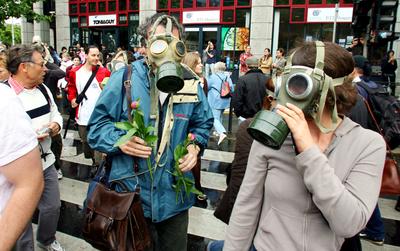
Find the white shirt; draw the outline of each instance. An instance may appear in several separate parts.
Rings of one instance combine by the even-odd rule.
[[[31,151],[38,145],[36,134],[33,129],[30,119],[24,110],[19,100],[11,88],[3,84],[0,84],[0,139],[0,167],[6,165],[19,158]],[[7,181],[0,168],[0,216],[13,190],[13,185]]]
[[[86,126],[93,111],[96,103],[101,93],[101,89],[96,77],[95,77],[85,93],[87,99],[85,99],[80,103],[78,113],[77,124]],[[79,95],[83,90],[87,82],[92,74],[92,71],[86,71],[85,67],[81,67],[76,73],[76,81],[77,95]]]

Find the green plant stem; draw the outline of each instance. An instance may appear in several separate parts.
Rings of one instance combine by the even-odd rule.
[[[153,179],[153,172],[151,164],[150,155],[146,160],[148,168],[150,175],[152,181]]]

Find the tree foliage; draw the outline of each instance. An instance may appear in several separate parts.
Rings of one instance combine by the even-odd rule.
[[[49,20],[50,17],[38,14],[33,11],[33,4],[37,2],[43,2],[43,0],[0,0],[0,27],[4,27],[5,23],[5,20],[9,19],[11,17],[19,18],[21,17],[25,17],[29,20]]]
[[[5,28],[1,29],[0,30],[0,42],[5,44],[10,45],[12,44],[12,32],[11,30],[12,28],[10,24],[6,25]],[[14,25],[14,33],[15,37],[14,38],[15,44],[17,44],[21,43],[21,27],[18,25]]]

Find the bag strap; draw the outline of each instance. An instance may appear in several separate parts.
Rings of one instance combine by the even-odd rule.
[[[51,100],[49,95],[46,89],[43,85],[44,84],[41,84],[36,87],[42,92],[42,93],[46,99],[48,103],[49,106],[51,104]]]
[[[132,122],[132,116],[131,114],[132,110],[131,105],[132,101],[131,92],[131,85],[132,87],[131,79],[132,67],[131,65],[127,65],[127,67],[125,67],[123,78],[123,84],[125,88],[125,95],[127,103],[128,114],[128,118],[129,122]]]
[[[88,80],[84,88],[80,94],[84,96],[85,99],[87,99],[86,95],[85,94],[85,93],[89,87],[92,82],[98,71],[100,66],[98,65],[96,65],[96,67],[94,71],[93,70],[92,74]]]
[[[370,105],[369,105],[367,100],[363,97],[362,98],[363,100],[366,105],[366,106],[368,110],[369,114],[371,117],[380,134],[384,140],[390,157],[393,159],[393,156],[392,151],[389,145],[384,137],[383,132],[383,130],[379,125],[371,109]]]

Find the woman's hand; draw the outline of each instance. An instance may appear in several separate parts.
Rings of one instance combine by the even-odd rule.
[[[292,133],[293,138],[296,144],[297,149],[300,153],[304,151],[310,147],[315,143],[311,135],[308,124],[307,120],[305,118],[303,111],[294,105],[287,102],[287,107],[281,105],[277,105],[277,113],[283,117]]]

